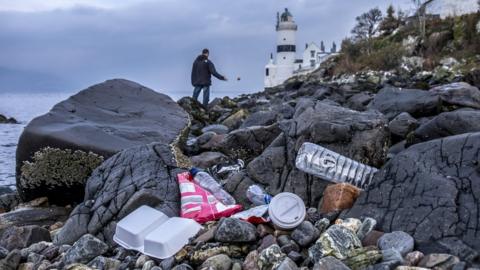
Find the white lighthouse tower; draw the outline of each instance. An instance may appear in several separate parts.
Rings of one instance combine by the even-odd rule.
[[[296,36],[297,26],[293,19],[293,17],[286,7],[285,10],[280,16],[277,12],[277,22],[276,26],[277,36],[277,51],[275,61],[271,57],[270,62],[266,65],[265,84],[265,88],[274,87],[279,85],[292,76],[295,68],[296,52]]]

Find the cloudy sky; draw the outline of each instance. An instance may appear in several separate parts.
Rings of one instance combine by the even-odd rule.
[[[338,45],[344,37],[348,36],[356,15],[377,6],[384,10],[390,4],[409,11],[411,0],[236,0],[13,0],[0,0],[0,92],[15,91],[76,91],[111,78],[125,78],[136,81],[157,90],[176,97],[191,94],[190,73],[192,61],[203,47],[210,47],[211,57],[218,70],[229,78],[228,82],[214,82],[214,95],[231,95],[262,90],[264,66],[275,47],[275,13],[286,7],[290,9],[298,25],[297,46],[302,49],[304,43],[311,41],[319,43],[323,39],[328,49],[334,40]]]

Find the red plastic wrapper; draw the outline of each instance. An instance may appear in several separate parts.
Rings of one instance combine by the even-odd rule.
[[[200,223],[204,223],[210,221],[217,220],[223,217],[228,217],[242,210],[242,205],[225,205],[215,198],[212,194],[193,182],[193,176],[188,172],[177,174],[177,178],[180,190],[181,202],[181,217],[192,219]]]

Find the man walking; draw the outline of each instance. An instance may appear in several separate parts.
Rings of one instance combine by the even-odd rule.
[[[206,109],[209,102],[209,98],[211,82],[211,74],[220,80],[225,80],[226,82],[227,78],[217,72],[213,63],[208,59],[209,53],[209,49],[203,49],[202,54],[197,57],[193,64],[191,76],[191,82],[194,87],[193,96],[194,99],[197,100],[200,93],[203,89],[203,104]]]

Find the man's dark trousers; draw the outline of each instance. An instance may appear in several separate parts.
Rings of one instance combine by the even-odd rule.
[[[209,98],[210,86],[195,86],[194,89],[193,94],[193,98],[197,101],[201,91],[203,90],[203,105],[206,109],[209,103]]]

